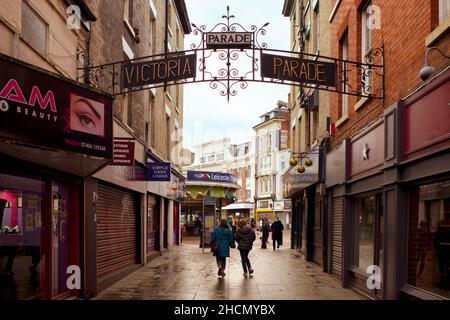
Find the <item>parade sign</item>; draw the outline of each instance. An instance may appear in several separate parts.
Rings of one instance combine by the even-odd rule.
[[[190,78],[194,78],[196,74],[196,54],[185,55],[181,54],[175,55],[171,54],[168,58],[163,59],[139,62],[135,61],[128,61],[121,66],[121,89],[128,89],[172,81],[175,81]]]
[[[81,86],[73,81],[28,66],[24,63],[0,56],[0,136],[25,143],[110,159],[112,158],[112,97],[100,94]]]
[[[124,138],[115,138],[113,144],[113,165],[120,166],[134,166],[134,155],[135,143],[134,139]]]
[[[171,165],[170,163],[160,162],[150,162],[146,164],[148,168],[147,171],[147,180],[150,181],[166,181],[170,182],[171,180]]]
[[[205,34],[206,38],[206,46],[208,49],[229,48],[238,48],[242,49],[247,48],[252,48],[252,37],[253,33],[249,32],[210,32]]]
[[[291,57],[261,53],[261,62],[262,66],[261,71],[261,76],[264,78],[270,78],[282,80],[286,80],[295,82],[316,84],[331,87],[336,87],[337,83],[337,65],[334,63],[311,60],[302,59]]]

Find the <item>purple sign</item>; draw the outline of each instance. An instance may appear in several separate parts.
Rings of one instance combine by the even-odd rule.
[[[147,180],[150,181],[166,181],[170,182],[171,180],[171,168],[170,163],[156,162],[149,162],[151,163],[147,163]]]
[[[123,138],[115,138],[113,142],[113,165],[122,166],[134,166],[134,156],[135,142],[133,139]]]
[[[105,158],[112,158],[112,98],[90,90],[73,81],[55,76],[28,66],[24,63],[0,55],[0,135],[22,142]]]

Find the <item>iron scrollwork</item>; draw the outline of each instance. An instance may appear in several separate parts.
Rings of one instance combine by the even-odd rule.
[[[87,84],[104,91],[114,96],[131,92],[191,83],[208,83],[211,89],[218,90],[220,95],[229,99],[248,87],[250,82],[255,82],[286,85],[299,86],[315,90],[321,90],[367,98],[384,99],[384,48],[373,48],[362,60],[357,62],[307,53],[268,49],[267,43],[261,39],[267,32],[268,22],[260,27],[253,25],[248,28],[239,23],[234,21],[235,16],[229,13],[231,8],[227,7],[227,14],[222,16],[223,21],[216,24],[211,30],[204,25],[198,26],[192,22],[193,34],[199,38],[197,42],[190,45],[189,49],[181,52],[164,53],[133,59],[132,63],[163,61],[169,57],[195,54],[196,66],[197,71],[192,78],[147,84],[140,87],[122,87],[123,66],[131,61],[123,61],[93,66],[82,50],[78,53],[78,59],[84,66],[77,69],[82,73],[77,77]],[[316,61],[335,65],[336,69],[331,77],[336,77],[335,86],[331,86],[316,82],[305,82],[295,79],[262,77],[262,53],[284,56],[303,61]],[[243,34],[249,34],[251,38],[251,45],[240,47],[208,46],[207,37],[208,33]]]
[[[241,23],[231,21],[236,17],[230,14],[230,9],[227,5],[227,14],[221,17],[226,21],[216,24],[213,28],[208,31],[205,25],[198,26],[192,22],[193,34],[200,37],[199,42],[190,45],[191,50],[200,50],[202,55],[199,59],[199,71],[201,75],[201,81],[210,81],[210,88],[215,89],[222,87],[220,91],[220,96],[226,96],[228,100],[232,96],[236,96],[238,92],[236,86],[245,90],[248,86],[248,80],[253,80],[257,79],[256,71],[259,72],[259,59],[256,54],[262,49],[267,49],[267,43],[261,43],[259,37],[266,34],[266,27],[270,24],[267,22],[261,28],[253,24],[248,30]],[[252,34],[252,48],[248,49],[208,49],[206,45],[206,35],[213,32],[232,33],[243,32]],[[216,56],[219,61],[225,61],[225,66],[215,71],[206,67],[206,60],[213,56]],[[239,63],[239,59],[250,58],[250,70],[246,70],[241,73],[239,69],[232,66]]]

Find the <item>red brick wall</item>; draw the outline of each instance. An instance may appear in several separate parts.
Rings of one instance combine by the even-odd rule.
[[[385,100],[370,100],[355,112],[354,107],[359,98],[350,96],[349,101],[349,119],[338,127],[332,141],[332,147],[334,148],[347,138],[352,136],[358,132],[374,119],[381,115],[383,110],[407,95],[416,88],[423,83],[419,76],[419,72],[424,63],[425,39],[437,25],[437,1],[412,0],[407,2],[386,0],[373,0],[372,4],[381,7],[381,30],[372,30],[372,38],[373,48],[377,48],[384,44],[385,50]],[[349,60],[356,61],[360,60],[361,45],[359,40],[360,36],[360,21],[357,6],[362,1],[358,0],[343,0],[331,24],[332,32],[332,56],[339,56],[339,41],[343,31],[348,27],[349,45]],[[340,99],[338,94],[334,94],[335,96],[331,98],[331,121],[336,122],[339,117],[339,103]],[[449,64],[447,60],[432,52],[429,62],[439,70]],[[435,45],[450,55],[450,37],[448,33]],[[349,80],[356,87],[356,76]],[[375,86],[382,85],[374,81]]]

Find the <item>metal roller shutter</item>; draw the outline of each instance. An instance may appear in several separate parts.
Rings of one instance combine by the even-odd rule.
[[[342,273],[342,245],[343,241],[342,237],[343,221],[343,197],[338,197],[333,199],[332,204],[332,211],[331,244],[331,273],[341,279]]]
[[[98,190],[97,213],[97,277],[100,279],[133,265],[137,264],[137,251],[138,247],[137,242],[137,203],[136,198],[133,193],[126,192],[106,185],[98,184]]]

